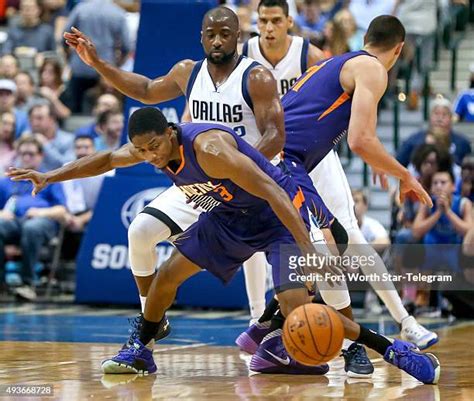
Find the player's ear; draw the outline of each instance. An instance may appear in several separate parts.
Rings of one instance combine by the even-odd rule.
[[[237,32],[237,41],[239,42],[241,38],[241,33],[240,28]]]
[[[395,52],[395,55],[399,56],[401,52],[404,45],[404,42],[401,42],[401,43],[397,45]]]
[[[288,24],[288,29],[292,29],[294,26],[294,20],[292,16],[288,16],[287,18]]]
[[[200,42],[202,45],[203,39],[203,31],[201,31],[200,34]]]

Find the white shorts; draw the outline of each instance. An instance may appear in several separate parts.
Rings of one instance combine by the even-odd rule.
[[[309,175],[314,185],[327,207],[347,231],[354,229],[358,229],[358,225],[354,210],[354,204],[350,187],[338,156],[335,151],[331,151],[315,168]]]
[[[146,206],[156,209],[164,214],[183,232],[190,226],[198,220],[199,216],[205,210],[199,207],[194,208],[192,203],[188,203],[185,194],[175,185],[173,185],[161,193]],[[170,228],[173,236],[177,234],[174,226]],[[166,221],[158,216],[154,216],[161,220],[170,227],[170,223]]]

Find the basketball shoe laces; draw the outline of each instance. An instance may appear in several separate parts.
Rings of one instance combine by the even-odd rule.
[[[135,347],[133,343],[130,347],[124,348],[121,349],[118,354],[117,357],[128,360],[132,360],[134,356],[138,355],[140,351],[139,348]]]
[[[358,344],[357,346],[350,350],[342,350],[342,356],[347,357],[349,357],[354,360],[357,364],[362,364],[366,363],[368,358],[365,352],[364,353],[364,348]]]
[[[404,350],[402,351],[398,350],[391,355],[392,357],[391,359],[394,364],[395,365],[405,371],[409,371],[413,376],[417,376],[421,373],[422,367],[419,362],[418,358],[409,358],[410,351],[413,351],[413,349],[409,350]]]

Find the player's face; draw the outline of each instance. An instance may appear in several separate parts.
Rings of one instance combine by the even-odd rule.
[[[261,43],[265,47],[275,47],[284,43],[289,30],[293,25],[293,21],[291,17],[285,15],[283,9],[277,6],[269,7],[263,6],[259,8],[258,23],[258,27],[261,39]]]
[[[224,18],[220,20],[210,21],[203,27],[201,42],[208,61],[213,64],[225,64],[231,61],[237,50],[237,44],[240,31],[236,30],[229,22],[228,18]]]
[[[149,163],[158,168],[162,169],[166,167],[170,161],[173,153],[173,146],[171,138],[172,133],[172,129],[168,128],[163,135],[158,135],[153,132],[135,136],[132,140],[133,145],[140,155]]]

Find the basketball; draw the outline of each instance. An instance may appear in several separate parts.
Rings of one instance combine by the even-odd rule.
[[[344,337],[344,331],[343,324],[336,311],[329,307],[318,304],[306,304],[297,308],[290,313],[286,319],[283,329],[283,342],[286,349],[290,355],[297,361],[305,365],[318,365],[329,361],[338,355],[341,349]]]

